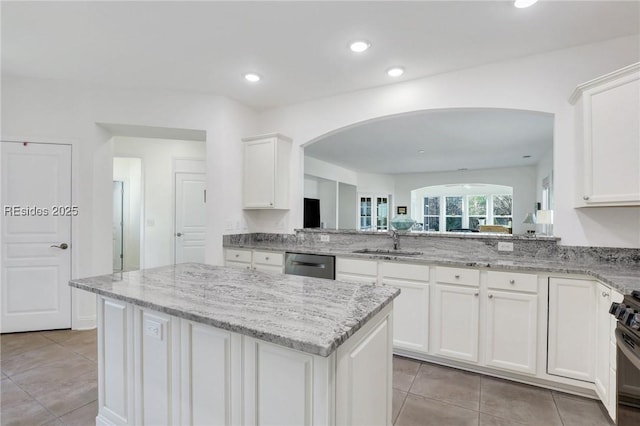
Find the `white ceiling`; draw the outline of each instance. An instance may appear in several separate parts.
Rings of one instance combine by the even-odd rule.
[[[640,1],[589,1],[583,2],[542,0],[529,9],[515,9],[511,1],[385,2],[161,2],[2,2],[2,71],[13,74],[82,81],[122,87],[165,88],[225,95],[259,110],[396,82],[384,73],[391,65],[403,65],[407,71],[400,81],[627,35],[640,33]],[[346,48],[349,42],[361,38],[369,40],[373,47],[364,54],[354,55]],[[241,78],[248,70],[264,75],[260,84],[249,84]]]
[[[321,139],[304,148],[306,155],[361,172],[391,174],[429,172],[465,169],[480,169],[535,165],[553,148],[553,115],[539,112],[493,109],[459,109],[455,110],[425,111],[399,115],[352,126]],[[522,158],[529,154],[531,158]]]

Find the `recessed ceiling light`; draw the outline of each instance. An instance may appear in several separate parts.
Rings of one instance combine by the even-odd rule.
[[[255,73],[246,73],[244,76],[245,79],[250,82],[257,82],[261,80],[261,76]]]
[[[387,74],[392,77],[397,77],[401,76],[404,72],[404,68],[403,67],[399,67],[395,66],[397,67],[392,67],[387,70]]]
[[[418,150],[419,155],[420,154],[424,154],[426,152],[423,150]]]
[[[514,5],[517,8],[526,8],[531,6],[537,2],[539,0],[515,0]]]
[[[369,42],[365,41],[354,41],[349,46],[351,51],[357,53],[361,53],[367,50],[371,45]]]

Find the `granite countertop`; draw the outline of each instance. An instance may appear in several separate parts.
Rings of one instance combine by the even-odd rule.
[[[271,251],[322,254],[356,258],[386,260],[437,265],[467,267],[487,268],[499,270],[542,272],[584,275],[593,277],[623,293],[629,293],[633,290],[640,290],[640,266],[636,265],[614,264],[609,264],[601,262],[586,263],[549,259],[541,259],[532,257],[496,259],[482,256],[481,254],[471,257],[463,253],[459,254],[454,252],[444,255],[440,254],[434,255],[427,252],[421,255],[405,256],[401,255],[365,253],[353,253],[357,246],[347,250],[322,247],[309,247],[287,244],[257,244],[252,244],[225,245],[225,248],[240,248],[266,250]],[[412,248],[407,250],[415,251],[422,250]]]
[[[227,330],[320,356],[328,356],[401,292],[396,288],[348,283],[322,279],[240,270],[195,263],[185,263],[171,266],[71,280],[70,286],[204,324]]]

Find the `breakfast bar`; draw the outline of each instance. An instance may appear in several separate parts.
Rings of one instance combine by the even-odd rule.
[[[188,263],[150,269],[71,280],[70,286],[98,294],[98,312],[99,412],[96,421],[97,425],[194,424],[275,424],[281,425],[391,424],[392,368],[392,301],[401,292],[395,288],[226,268],[194,263]]]

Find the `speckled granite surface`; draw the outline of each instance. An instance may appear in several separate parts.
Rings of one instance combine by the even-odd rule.
[[[170,266],[71,280],[70,286],[180,317],[313,354],[324,356],[329,355],[399,294],[396,288],[344,283],[337,281],[232,269],[193,263],[187,263]]]
[[[306,230],[291,234],[241,234],[224,236],[224,247],[254,248],[266,250],[324,254],[362,258],[379,259],[429,264],[489,268],[500,270],[522,271],[586,275],[596,278],[623,293],[627,293],[640,288],[640,249],[562,246],[557,245],[558,238],[543,238],[496,236],[477,237],[442,235],[433,236],[405,234],[400,237],[401,250],[422,251],[420,256],[401,256],[352,253],[356,250],[366,248],[392,249],[392,239],[385,233],[363,233],[335,231],[325,233],[330,237],[330,242],[320,242],[320,236],[324,231]],[[514,252],[499,252],[496,245],[500,241],[514,242]]]

